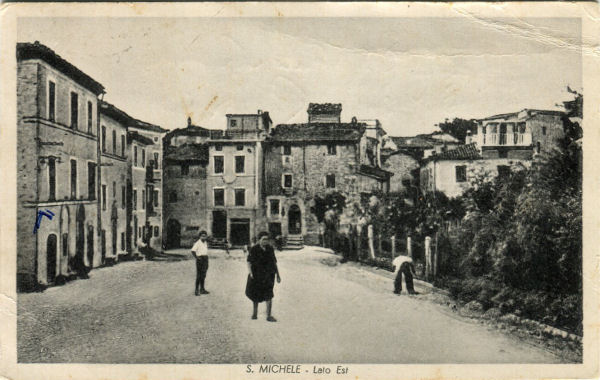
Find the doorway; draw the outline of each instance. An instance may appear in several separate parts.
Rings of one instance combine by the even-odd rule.
[[[84,251],[85,247],[85,232],[84,228],[85,218],[85,210],[83,205],[79,205],[76,214],[76,242],[75,263],[75,267],[78,268],[78,271],[84,271],[86,266],[84,261],[85,253]],[[92,263],[90,262],[90,267],[92,267]]]
[[[288,230],[289,234],[295,234],[293,235],[301,234],[302,229],[301,218],[301,211],[298,205],[294,205],[290,206],[288,213]]]
[[[227,215],[226,211],[217,210],[213,212],[212,235],[213,239],[226,239],[227,235]]]
[[[87,240],[87,258],[90,265],[88,266],[92,267],[93,265],[94,253],[94,228],[92,225],[88,225]]]
[[[250,219],[231,219],[230,228],[231,244],[235,246],[241,246],[250,244]]]
[[[166,239],[167,237],[166,245],[167,249],[180,248],[181,227],[180,223],[174,219],[170,219],[167,223],[167,234]]]
[[[57,237],[54,233],[48,236],[47,243],[47,251],[46,249],[47,256],[46,260],[47,268],[47,282],[52,283],[55,279],[57,273],[56,269],[57,263]]]

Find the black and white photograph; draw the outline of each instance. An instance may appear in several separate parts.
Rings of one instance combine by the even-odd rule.
[[[203,365],[224,364],[221,378],[366,378],[359,365],[543,365],[583,365],[598,335],[596,320],[597,278],[586,276],[597,262],[584,263],[584,235],[596,232],[584,229],[584,146],[599,135],[596,126],[584,122],[584,106],[597,117],[598,105],[587,108],[591,85],[583,71],[586,54],[598,58],[597,37],[585,33],[586,11],[598,23],[598,4],[573,5],[562,14],[540,11],[471,14],[459,10],[451,17],[426,17],[392,12],[375,3],[364,15],[320,14],[317,4],[296,16],[277,7],[250,15],[258,4],[226,8],[223,14],[194,11],[165,16],[136,7],[94,14],[92,5],[81,12],[14,17],[14,40],[1,47],[15,65],[2,66],[15,85],[4,92],[14,96],[12,153],[2,170],[16,171],[10,212],[2,216],[14,227],[2,237],[15,242],[14,260],[6,267],[14,293],[15,365],[33,369],[32,364],[85,365],[70,378],[101,378],[89,365],[199,365],[187,378],[204,378]],[[411,378],[398,369],[377,378]],[[154,378],[139,368],[131,378]],[[593,166],[585,178],[598,178]]]

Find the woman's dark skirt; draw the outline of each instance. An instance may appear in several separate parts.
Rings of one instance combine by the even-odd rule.
[[[253,278],[248,275],[245,293],[248,298],[254,302],[261,302],[270,300],[274,297],[273,290],[274,284],[275,274],[269,274],[271,275],[257,276]]]

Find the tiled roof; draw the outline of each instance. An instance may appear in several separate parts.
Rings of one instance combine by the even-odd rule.
[[[133,119],[133,123],[131,126],[149,131],[162,133],[167,132],[167,130],[160,127],[160,126],[152,124],[151,124],[137,119]]]
[[[528,109],[524,109],[521,111],[509,113],[499,114],[479,119],[481,121],[486,120],[503,119],[514,118],[518,117],[519,113],[526,111],[528,116],[531,116],[537,114],[560,116],[564,115],[564,111],[552,110]]]
[[[128,142],[135,141],[145,145],[152,145],[153,143],[152,139],[148,137],[142,135],[134,131],[129,131],[128,134]]]
[[[308,123],[306,124],[278,124],[274,130],[271,137],[273,141],[358,141],[362,136],[366,127],[364,123]]]
[[[450,144],[459,144],[459,140],[446,133],[441,133],[437,132],[439,133],[422,134],[414,136],[404,137],[390,137],[396,146],[400,149],[404,148],[429,149],[433,148],[437,145]]]
[[[196,136],[209,137],[211,134],[211,130],[203,127],[190,124],[185,128],[181,128],[175,129],[171,131],[164,136],[167,141],[173,137],[180,136]]]
[[[425,162],[431,161],[450,160],[469,160],[480,159],[481,157],[475,143],[471,143],[473,144],[462,145],[450,150],[437,154],[435,154],[425,159]]]
[[[307,110],[308,113],[340,113],[342,110],[342,104],[340,103],[310,103]]]
[[[40,59],[46,62],[58,70],[95,94],[98,95],[104,92],[104,88],[101,84],[61,57],[48,47],[36,41],[35,43],[17,43],[17,61],[20,61],[28,59]]]
[[[164,159],[170,161],[197,161],[207,163],[209,158],[209,149],[207,144],[201,144],[190,143],[177,146],[169,146],[165,147],[165,154]]]
[[[98,102],[99,108],[101,113],[108,116],[117,121],[122,123],[126,126],[133,122],[134,119],[126,113],[115,106],[105,101],[101,100]]]
[[[359,168],[359,173],[362,174],[378,178],[379,179],[389,179],[393,174],[393,173],[377,167],[361,164]]]

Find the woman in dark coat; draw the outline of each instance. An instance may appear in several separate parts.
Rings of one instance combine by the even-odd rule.
[[[253,302],[253,310],[252,319],[257,319],[258,303],[266,301],[267,307],[267,321],[276,322],[276,320],[271,314],[274,282],[276,277],[278,284],[281,280],[277,266],[277,262],[273,248],[268,243],[268,233],[262,231],[258,236],[259,242],[251,248],[247,258],[249,273],[245,292],[247,297]]]

